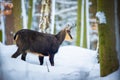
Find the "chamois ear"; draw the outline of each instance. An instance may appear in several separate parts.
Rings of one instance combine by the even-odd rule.
[[[68,24],[65,28],[65,30],[71,30],[72,27]]]

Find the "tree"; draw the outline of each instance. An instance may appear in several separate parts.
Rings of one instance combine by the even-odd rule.
[[[9,15],[7,15],[6,18],[5,23],[5,27],[6,39],[5,44],[9,45],[12,44],[13,44],[13,35],[14,29],[13,25],[14,27],[13,20],[13,14]]]
[[[87,25],[88,27],[87,23],[88,25],[87,21],[87,17],[86,17],[88,13],[87,12],[88,8],[87,10],[88,7],[85,6],[89,5],[85,3],[88,1],[84,0],[81,0],[81,3],[80,2],[79,0],[78,1],[78,6],[77,19],[77,32],[76,36],[77,34],[76,39],[76,45],[79,46],[86,48],[87,48],[88,44],[87,46],[88,42],[87,44],[88,37],[86,36],[90,34],[87,34]],[[79,4],[83,4],[81,5]],[[80,22],[81,22],[81,23],[80,24]]]
[[[42,33],[43,32],[47,32],[47,29],[51,27],[50,26],[51,20],[50,21],[51,17],[51,1],[53,0],[42,0],[41,3],[40,13],[41,15],[40,16],[39,27]],[[49,33],[51,32],[49,31],[48,31]]]
[[[115,20],[114,8],[115,4],[114,6],[114,0],[108,1],[110,0],[98,0],[98,11],[103,12],[104,12],[106,18],[106,22],[104,22],[98,25],[99,27],[99,47],[100,63],[100,74],[101,76],[105,76],[117,70],[119,66],[119,63],[117,57],[115,37],[115,22],[114,18]],[[109,1],[109,5],[108,3]],[[103,17],[102,15],[101,17]],[[100,22],[100,19],[99,20]]]
[[[12,37],[13,39],[13,33],[12,35],[13,29],[12,30],[13,25],[13,21],[12,18],[13,20],[12,12],[13,4],[8,2],[2,2],[0,3],[1,11],[0,9],[1,18],[0,16],[1,20],[1,28],[2,32],[0,33],[1,35],[1,39],[4,44],[12,44],[13,42]]]
[[[81,22],[80,24],[81,16],[81,6],[82,0],[78,0],[78,2],[77,7],[78,5],[77,12],[77,21],[76,25],[77,23],[76,27],[77,25],[76,32],[76,45],[79,46],[80,46],[80,34],[81,36],[80,31],[81,30],[80,26]]]
[[[84,32],[83,41],[83,47],[86,48],[87,48],[87,33],[86,35],[87,30],[86,19],[86,7],[87,3],[86,5],[86,0],[84,0],[84,30],[83,34]]]
[[[28,25],[27,23],[29,30],[31,28],[32,22],[32,12],[33,4],[33,0],[29,0],[29,4],[28,15]]]
[[[4,15],[6,16],[5,21],[5,27],[6,39],[5,44],[7,44],[8,45],[13,44],[13,35],[14,29],[13,25],[14,27],[13,20],[13,14],[11,13],[8,15]],[[12,13],[13,4],[11,3],[9,3],[9,4],[5,6],[5,9],[11,10]]]
[[[2,31],[0,29],[0,41],[2,41]]]
[[[22,23],[21,10],[21,0],[12,0],[14,6],[13,9],[13,15],[14,19],[13,17],[14,27],[13,25],[14,29],[14,32],[16,32],[22,28]]]
[[[115,27],[116,41],[116,50],[118,54],[119,58],[119,62],[120,60],[120,22],[119,24],[120,18],[120,9],[119,11],[120,5],[120,1],[119,0],[115,0],[115,4],[114,2],[115,8],[114,7],[115,11],[114,9],[115,13]],[[120,62],[119,63],[120,65]]]

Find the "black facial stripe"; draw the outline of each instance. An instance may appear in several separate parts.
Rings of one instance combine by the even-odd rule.
[[[70,33],[68,32],[67,32],[71,39],[72,39],[72,37]]]

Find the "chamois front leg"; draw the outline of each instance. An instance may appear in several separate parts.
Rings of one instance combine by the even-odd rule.
[[[17,58],[21,53],[19,47],[16,52],[10,57],[14,58]]]
[[[39,56],[40,65],[43,65],[44,59],[44,57]]]
[[[50,54],[49,56],[49,60],[51,64],[51,66],[54,66],[54,54]]]

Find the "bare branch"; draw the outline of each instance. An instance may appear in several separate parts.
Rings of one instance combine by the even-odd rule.
[[[73,6],[75,7],[68,8],[55,13],[55,15],[57,15],[70,11],[77,9],[77,6]]]
[[[69,5],[70,4],[74,5],[75,4],[76,6],[77,2],[78,1],[70,1],[60,0],[56,0],[57,3],[65,4]]]

